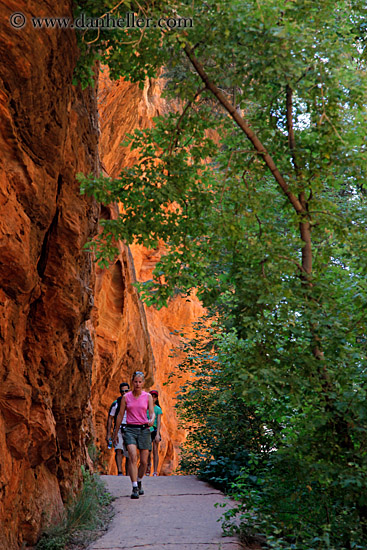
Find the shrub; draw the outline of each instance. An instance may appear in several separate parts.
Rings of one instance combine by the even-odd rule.
[[[74,500],[68,505],[64,514],[60,521],[56,524],[49,526],[42,535],[36,546],[36,550],[64,550],[67,544],[71,542],[76,533],[92,531],[101,528],[104,522],[107,518],[107,509],[112,500],[111,495],[106,491],[102,482],[97,474],[92,474],[87,470],[82,467],[83,479],[83,483],[82,488]]]

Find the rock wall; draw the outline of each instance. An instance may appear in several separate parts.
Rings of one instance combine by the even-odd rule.
[[[177,366],[183,359],[183,354],[180,350],[182,343],[181,333],[187,338],[193,336],[193,323],[199,319],[204,313],[203,307],[194,293],[188,299],[177,296],[170,301],[167,308],[157,310],[154,306],[145,307],[146,316],[155,360],[154,379],[154,389],[158,389],[160,395],[159,400],[163,410],[162,427],[162,441],[159,448],[160,453],[159,466],[158,470],[160,475],[171,475],[178,466],[179,448],[185,437],[186,433],[178,428],[178,419],[175,411],[176,397],[181,385],[185,382],[185,378],[171,378],[168,386],[163,386],[169,379],[169,374],[177,372]],[[132,250],[138,281],[151,280],[154,267],[159,258],[160,251],[150,251],[138,246],[132,246]]]
[[[140,306],[142,326],[146,329],[145,336],[151,355],[134,363],[134,368],[127,366],[126,341],[123,337],[118,345],[116,337],[110,349],[110,354],[104,363],[108,363],[111,374],[109,384],[106,388],[107,399],[100,399],[102,408],[95,402],[97,436],[101,447],[103,460],[108,466],[107,471],[113,474],[116,470],[111,452],[106,452],[106,446],[102,441],[105,436],[106,413],[109,403],[119,395],[118,390],[119,383],[126,380],[130,382],[131,373],[137,367],[147,374],[146,389],[158,389],[163,412],[162,425],[162,440],[160,447],[159,474],[170,475],[178,465],[179,446],[185,437],[185,433],[178,429],[178,422],[174,407],[176,394],[182,381],[176,380],[166,387],[164,384],[182,358],[179,348],[181,341],[180,337],[173,335],[176,330],[190,336],[192,332],[192,322],[196,321],[203,313],[203,309],[196,296],[192,295],[189,299],[177,297],[170,301],[168,308],[158,310],[154,307]],[[178,109],[178,104],[165,102],[161,96],[163,85],[163,79],[153,80],[147,79],[143,91],[137,85],[126,82],[122,79],[112,82],[106,69],[100,77],[98,101],[101,127],[100,152],[102,165],[107,174],[116,178],[123,167],[130,166],[137,160],[136,153],[127,148],[121,146],[125,136],[136,128],[151,127],[153,117],[166,112],[170,109]],[[163,250],[148,250],[141,246],[134,245],[129,248],[124,247],[125,252],[111,269],[115,272],[123,265],[125,271],[131,274],[129,282],[149,280],[152,276],[152,272]],[[114,289],[110,283],[111,277],[110,270],[105,273],[99,273],[107,297],[117,293],[118,280],[114,278]],[[116,310],[111,311],[106,302],[103,311],[106,327],[111,321],[117,326]],[[135,291],[128,283],[125,288],[120,287],[120,294],[127,293],[129,288],[131,295],[135,297]],[[124,326],[122,310],[119,325]],[[96,291],[96,302],[99,303],[99,292]],[[106,365],[98,370],[106,373]],[[103,314],[100,308],[99,317]]]
[[[134,155],[119,145],[126,133],[152,123],[152,117],[168,107],[160,100],[161,82],[148,81],[144,90],[121,81],[113,83],[103,76],[99,97],[100,121],[97,110],[97,87],[84,92],[71,85],[77,52],[76,36],[70,30],[33,30],[30,24],[17,31],[8,24],[9,15],[18,10],[29,16],[72,15],[72,2],[59,4],[56,0],[19,2],[4,0],[1,8],[4,22],[0,29],[0,431],[0,549],[16,550],[35,543],[43,527],[62,511],[64,502],[80,483],[80,465],[91,464],[90,455],[98,450],[104,471],[114,472],[113,452],[107,451],[104,439],[108,407],[118,393],[119,382],[130,379],[133,371],[138,369],[146,372],[146,388],[158,388],[164,413],[159,473],[169,475],[177,465],[178,447],[184,436],[178,429],[173,407],[177,383],[167,388],[163,385],[179,359],[171,357],[171,348],[180,342],[170,332],[184,328],[189,335],[191,322],[203,312],[194,295],[189,302],[176,297],[167,309],[159,310],[144,307],[131,283],[149,277],[159,254],[136,246],[129,249],[121,243],[119,257],[108,270],[101,271],[83,246],[97,231],[99,216],[117,216],[114,207],[99,208],[94,201],[80,195],[76,173],[100,172],[101,164],[98,148],[100,140],[103,168],[112,175],[135,161]]]
[[[83,93],[71,85],[77,49],[75,33],[59,30],[33,30],[30,24],[17,31],[8,24],[8,16],[15,11],[41,16],[72,14],[72,2],[39,1],[25,3],[6,0],[1,3],[2,22],[0,32],[0,367],[0,548],[10,550],[34,543],[42,526],[61,511],[63,502],[80,480],[80,465],[88,461],[86,447],[93,434],[89,402],[91,390],[93,339],[86,322],[93,304],[94,270],[89,253],[83,250],[83,246],[95,232],[99,211],[94,201],[80,196],[75,173],[98,171],[98,126],[95,90]]]
[[[132,283],[136,281],[133,261],[130,250],[122,243],[118,243],[120,252],[118,257],[108,270],[96,269],[95,306],[92,311],[92,317],[90,323],[95,333],[95,347],[93,367],[91,405],[95,429],[95,436],[94,445],[99,454],[99,462],[101,471],[107,473],[117,473],[114,460],[114,450],[108,451],[106,445],[106,426],[109,408],[113,400],[119,396],[119,386],[122,381],[130,381],[134,370],[140,370],[145,373],[147,387],[153,383],[154,363],[154,356],[151,344],[147,322],[143,306]],[[112,208],[102,208],[102,215],[116,217],[117,211]]]

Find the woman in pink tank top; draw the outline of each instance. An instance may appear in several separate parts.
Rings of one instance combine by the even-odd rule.
[[[149,427],[153,425],[155,417],[153,400],[151,395],[143,390],[144,380],[144,375],[141,371],[137,371],[133,374],[132,381],[133,390],[127,393],[122,397],[120,409],[117,419],[113,439],[117,441],[119,428],[126,409],[126,427],[123,436],[124,442],[129,454],[129,473],[132,484],[132,491],[131,498],[136,499],[145,492],[142,487],[142,480],[146,472],[148,456],[151,449],[151,439]],[[140,461],[139,468],[137,467],[138,449],[140,453]],[[149,420],[146,412],[149,411]]]

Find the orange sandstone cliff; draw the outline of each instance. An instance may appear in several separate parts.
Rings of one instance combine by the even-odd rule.
[[[72,77],[76,59],[76,39],[73,33],[59,30],[34,32],[29,24],[17,32],[8,23],[8,16],[15,11],[43,15],[60,13],[60,6],[51,0],[47,2],[1,2],[2,22],[0,34],[0,305],[0,548],[10,550],[34,543],[43,524],[59,513],[67,496],[80,479],[80,465],[88,461],[86,449],[93,433],[89,406],[92,374],[93,338],[86,322],[93,304],[94,268],[90,255],[82,246],[95,233],[99,210],[94,201],[80,196],[75,176],[78,171],[98,171],[98,126],[95,90],[83,93],[72,86]],[[63,14],[72,15],[71,1],[62,5]]]
[[[119,145],[127,131],[152,124],[152,117],[165,107],[160,98],[160,83],[148,82],[143,91],[122,81],[114,83],[107,80],[101,83],[99,102],[100,116],[97,110],[97,86],[84,92],[72,86],[77,47],[74,31],[52,30],[33,30],[29,23],[21,30],[12,29],[7,20],[12,12],[20,11],[29,16],[72,15],[72,2],[3,0],[1,7],[4,22],[0,30],[0,416],[0,549],[16,550],[35,543],[43,527],[60,513],[66,500],[80,485],[80,465],[92,466],[89,453],[97,447],[106,471],[114,471],[113,452],[107,451],[104,439],[108,406],[117,395],[119,382],[130,378],[136,368],[146,373],[147,387],[160,389],[164,413],[160,462],[160,474],[170,474],[177,465],[178,447],[184,436],[178,429],[173,407],[177,383],[165,388],[163,384],[180,358],[169,357],[171,348],[180,342],[170,333],[185,326],[189,335],[191,321],[202,313],[201,305],[193,296],[189,302],[176,297],[167,309],[157,310],[142,305],[132,282],[149,277],[159,254],[136,246],[130,250],[121,242],[119,257],[108,270],[100,271],[84,246],[97,231],[99,216],[116,216],[116,206],[100,208],[93,200],[80,195],[76,176],[78,172],[97,173],[103,168],[112,175],[136,159]]]
[[[163,385],[182,358],[179,349],[181,342],[180,337],[173,335],[174,331],[181,331],[188,337],[192,332],[192,322],[196,321],[203,313],[203,307],[194,295],[189,299],[178,297],[171,300],[168,307],[160,310],[143,305],[139,302],[142,326],[146,327],[147,349],[149,353],[145,359],[136,354],[126,353],[126,338],[116,337],[113,342],[114,358],[107,355],[98,368],[105,373],[109,367],[113,382],[105,389],[110,401],[102,398],[102,407],[95,403],[94,410],[98,411],[96,421],[97,437],[101,445],[103,460],[107,464],[109,473],[116,471],[111,451],[106,452],[106,446],[103,442],[105,435],[106,411],[110,402],[118,396],[118,384],[126,380],[130,382],[131,374],[135,369],[143,370],[147,376],[146,389],[158,389],[160,395],[159,400],[163,409],[162,428],[162,440],[160,447],[159,474],[170,475],[178,465],[179,446],[185,437],[184,432],[178,430],[178,422],[174,406],[181,381],[174,381],[168,386]],[[136,160],[136,154],[121,145],[126,135],[136,128],[151,127],[153,118],[177,106],[172,103],[168,105],[161,97],[163,80],[159,79],[155,81],[147,79],[143,91],[136,85],[122,80],[112,82],[105,70],[100,76],[98,101],[101,127],[100,148],[101,161],[104,169],[110,177],[117,177],[123,167],[132,165]],[[130,284],[136,280],[143,281],[152,278],[152,272],[162,252],[148,250],[141,246],[135,245],[130,247],[121,247],[121,255],[115,264],[105,273],[97,269],[98,277],[105,296],[118,295],[118,281],[116,277],[112,290],[110,270],[119,270],[122,264],[129,275],[124,287],[120,287],[120,294],[125,294],[127,299],[134,300],[137,292]],[[103,315],[108,326],[111,310],[106,301],[103,306]],[[96,298],[99,319],[102,313],[99,305],[100,295],[97,289]],[[135,340],[141,337],[141,327],[137,335],[129,340],[131,346]],[[122,309],[119,317],[121,326],[125,323]],[[119,322],[114,309],[112,317],[115,323]],[[98,338],[96,347],[103,346],[102,341]],[[127,312],[132,307],[125,301]],[[110,367],[103,366],[106,361]]]

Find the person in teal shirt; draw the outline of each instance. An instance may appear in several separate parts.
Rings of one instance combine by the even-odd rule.
[[[152,427],[150,427],[153,452],[153,468],[154,466],[153,476],[157,476],[158,474],[159,453],[158,449],[159,443],[161,440],[160,429],[161,431],[161,417],[163,413],[159,403],[157,390],[150,391],[151,396],[152,394],[155,415],[155,419]],[[146,475],[150,476],[151,464],[151,451],[148,457],[148,463],[147,468]],[[149,412],[148,417],[149,419]]]

